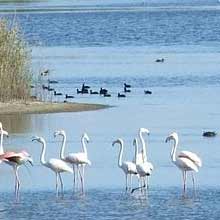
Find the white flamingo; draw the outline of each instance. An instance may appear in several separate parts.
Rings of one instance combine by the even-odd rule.
[[[75,185],[76,178],[75,173],[75,165],[77,168],[77,180],[78,178],[78,173],[79,171],[81,181],[82,193],[84,192],[84,168],[86,164],[91,165],[91,163],[89,159],[88,160],[88,155],[85,140],[88,144],[89,140],[89,138],[87,134],[85,132],[82,136],[81,140],[82,144],[83,152],[75,153],[71,153],[66,156],[64,155],[66,140],[66,135],[64,130],[59,130],[61,131],[56,131],[54,134],[54,136],[60,135],[63,137],[63,141],[60,153],[60,158],[66,162],[67,162],[73,165],[74,177],[74,187]],[[80,167],[81,165],[82,167],[82,172],[81,174]]]
[[[176,151],[178,143],[178,136],[176,132],[172,132],[166,139],[166,142],[173,140],[174,142],[174,144],[171,151],[171,159],[174,164],[182,171],[183,179],[183,190],[184,194],[186,190],[187,171],[192,171],[198,172],[198,169],[202,166],[202,162],[201,160],[196,154],[189,151],[182,151],[177,154],[179,155],[176,155]],[[195,190],[195,182],[193,172],[192,172],[192,176],[193,186]]]
[[[59,159],[54,158],[50,159],[46,162],[45,157],[46,147],[46,143],[44,139],[44,138],[36,136],[34,137],[33,137],[32,141],[37,141],[42,144],[42,149],[40,159],[41,164],[46,167],[50,168],[51,170],[55,172],[56,176],[56,194],[58,197],[58,176],[60,181],[61,187],[62,196],[64,194],[63,191],[63,183],[61,175],[61,173],[66,172],[68,172],[73,173],[72,169],[68,166],[68,164],[63,161]]]
[[[148,136],[150,134],[149,130],[145,128],[140,128],[139,131],[139,138],[141,142],[142,146],[141,152],[139,153],[137,149],[137,154],[134,159],[133,161],[135,161],[137,168],[139,171],[139,176],[143,178],[140,178],[141,182],[144,182],[140,184],[142,185],[141,186],[135,189],[133,189],[133,191],[140,188],[144,188],[146,186],[145,181],[145,177],[147,177],[147,190],[149,187],[149,177],[151,174],[153,170],[153,164],[148,161],[147,160],[146,144],[144,138],[143,139],[143,135],[145,132]],[[137,145],[138,145],[138,141],[136,140],[134,140],[134,144]]]
[[[130,175],[130,186],[131,188],[132,180],[132,175],[136,175],[137,173],[136,166],[134,162],[128,161],[123,161],[122,163],[122,158],[124,147],[124,143],[122,139],[120,138],[116,140],[112,143],[113,147],[115,144],[119,144],[120,145],[120,149],[118,159],[118,167],[122,169],[124,171],[126,180],[126,192],[129,188],[128,187],[128,175]]]
[[[133,192],[136,190],[141,188],[141,189],[146,187],[145,178],[146,176],[147,178],[147,189],[149,188],[148,179],[148,177],[152,174],[153,168],[153,167],[152,163],[148,162],[149,161],[145,161],[142,163],[137,163],[138,157],[138,141],[136,137],[133,142],[133,144],[135,147],[135,161],[137,172],[139,176],[140,180],[139,179],[140,183],[140,186],[136,188],[132,189],[132,193]]]
[[[149,134],[149,130],[145,128],[140,128],[139,131],[138,135],[142,145],[142,148],[140,153],[138,152],[137,151],[137,156],[135,156],[135,158],[133,160],[134,163],[136,160],[136,164],[139,164],[145,162],[143,161],[147,161],[146,149],[146,145],[145,141],[143,137],[143,135],[145,132],[148,136]]]

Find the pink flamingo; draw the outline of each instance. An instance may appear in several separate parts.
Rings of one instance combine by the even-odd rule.
[[[18,197],[18,195],[20,186],[20,182],[18,174],[18,171],[19,167],[27,162],[28,162],[32,165],[33,165],[33,161],[30,155],[24,150],[18,153],[11,151],[5,152],[4,154],[3,143],[3,135],[7,135],[8,137],[8,132],[4,130],[3,131],[2,124],[0,121],[0,132],[1,136],[0,145],[0,159],[1,163],[2,161],[11,166],[12,166],[15,174],[15,194],[17,199]]]

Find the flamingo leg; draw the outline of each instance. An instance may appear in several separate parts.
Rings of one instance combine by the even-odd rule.
[[[130,174],[129,177],[129,192],[132,188],[132,174]]]
[[[185,196],[186,190],[186,180],[187,176],[186,175],[186,171],[183,171],[183,192]]]
[[[82,194],[83,192],[84,194],[84,186],[83,179],[80,168],[79,170],[79,172],[81,183]]]
[[[56,171],[56,195],[58,198],[58,173]]]
[[[18,198],[20,186],[20,182],[18,174],[18,167],[17,166],[14,168],[15,172],[15,183],[16,181],[15,186],[16,184],[15,188],[15,192],[16,198]]]
[[[60,173],[58,173],[59,178],[61,186],[61,191],[63,197],[64,195],[64,191],[62,178]]]
[[[192,177],[193,189],[195,193],[195,178],[193,172],[192,175]]]
[[[79,185],[78,187],[79,184],[78,182],[79,176],[79,165],[77,165],[76,179],[76,187],[78,190]]]
[[[147,185],[147,190],[149,190],[149,176],[146,177]]]
[[[85,165],[82,165],[82,170],[83,184],[83,188],[86,188],[84,186],[85,180],[84,176],[85,172]]]
[[[126,182],[126,192],[128,189],[128,176],[129,175],[125,174]]]
[[[74,177],[74,182],[73,191],[75,191],[76,185],[76,176],[75,169],[75,165],[73,165],[73,169]]]

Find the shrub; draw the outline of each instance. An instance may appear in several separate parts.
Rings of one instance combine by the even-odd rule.
[[[32,76],[31,69],[31,54],[29,50],[28,51],[28,46],[25,42],[21,34],[20,34],[18,26],[13,24],[11,28],[6,20],[0,20],[0,101],[4,102],[8,101],[17,100],[27,100],[30,96],[30,89]]]

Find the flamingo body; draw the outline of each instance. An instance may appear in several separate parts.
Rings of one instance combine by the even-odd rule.
[[[73,173],[73,170],[63,161],[59,159],[53,158],[51,159],[49,159],[48,162],[45,163],[45,166],[49,168],[55,172],[59,173],[64,172],[68,172]]]

